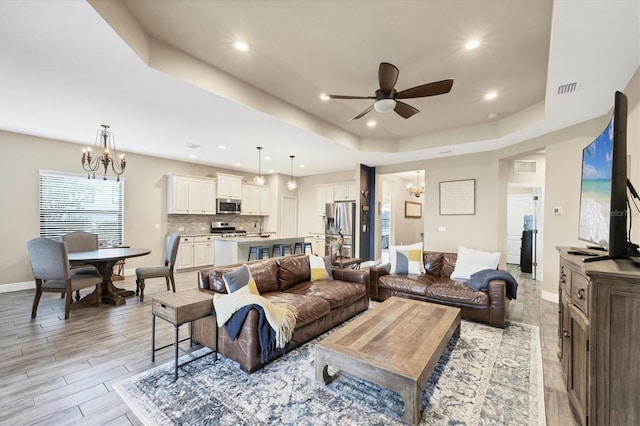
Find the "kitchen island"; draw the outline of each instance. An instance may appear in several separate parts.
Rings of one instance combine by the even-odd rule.
[[[250,246],[264,246],[269,247],[269,253],[271,254],[273,244],[290,244],[293,253],[295,242],[304,242],[306,237],[299,237],[279,238],[271,236],[240,236],[236,237],[227,237],[215,239],[215,265],[218,266],[246,262],[248,257]],[[276,250],[274,257],[278,255]]]

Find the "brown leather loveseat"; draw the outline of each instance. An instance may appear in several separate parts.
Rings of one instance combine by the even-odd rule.
[[[426,273],[418,275],[405,275],[389,274],[390,268],[390,263],[370,267],[371,293],[371,299],[382,301],[392,296],[398,296],[457,307],[462,310],[462,318],[501,327],[505,326],[508,308],[507,289],[507,283],[503,280],[493,280],[489,282],[486,291],[475,291],[460,281],[452,280],[450,276],[454,269],[457,257],[457,253],[449,253],[429,251],[423,251],[423,257]]]
[[[273,303],[288,303],[297,309],[297,320],[292,339],[284,350],[290,350],[316,337],[368,308],[369,304],[368,288],[369,284],[369,272],[346,269],[332,269],[333,279],[310,282],[309,255],[295,255],[270,259],[246,262],[259,290],[260,294]],[[238,337],[232,342],[223,326],[218,329],[218,350],[220,354],[237,362],[243,370],[250,373],[260,369],[264,363],[262,359],[258,333],[258,310],[252,309],[247,316]],[[211,293],[226,293],[222,274],[235,270],[240,264],[235,264],[206,269],[198,271],[198,283],[200,290]],[[214,348],[213,336],[214,318],[210,316],[193,322],[193,339],[210,348]],[[266,362],[280,355],[275,355]]]

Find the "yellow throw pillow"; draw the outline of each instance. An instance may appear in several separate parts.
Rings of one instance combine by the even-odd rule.
[[[311,275],[310,281],[326,280],[331,278],[329,273],[327,270],[325,260],[321,257],[314,255],[309,255],[309,260]]]

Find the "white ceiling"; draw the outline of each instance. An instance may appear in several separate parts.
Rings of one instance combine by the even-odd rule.
[[[500,148],[605,114],[612,106],[614,90],[623,90],[640,63],[640,0],[614,1],[544,0],[530,1],[492,0],[490,9],[484,1],[464,0],[446,2],[345,0],[341,1],[223,1],[155,0],[30,1],[1,0],[0,5],[0,129],[86,144],[92,143],[99,124],[110,124],[120,150],[251,172],[257,171],[257,146],[264,146],[263,171],[290,174],[290,155],[296,155],[296,176],[352,169],[359,163],[375,166]],[[398,90],[446,78],[454,78],[453,91],[445,95],[406,101],[422,111],[406,121],[395,114],[371,113],[359,120],[348,120],[371,104],[366,100],[319,100],[320,93],[370,96],[378,88],[377,67],[383,60],[399,67]],[[577,81],[576,92],[558,96],[557,86]],[[244,53],[232,49],[235,38],[247,40],[252,49]],[[476,50],[466,51],[462,45],[473,36],[483,43]],[[484,92],[495,89],[499,96],[491,102],[483,100]],[[375,129],[365,126],[369,118],[378,121]]]

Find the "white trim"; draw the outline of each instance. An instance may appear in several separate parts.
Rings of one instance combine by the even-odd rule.
[[[541,299],[549,301],[558,304],[559,302],[559,297],[558,293],[555,293],[546,291],[542,291],[541,294]]]
[[[0,285],[0,293],[5,293],[26,290],[35,290],[35,281],[26,281],[28,282],[23,282],[11,283]]]

